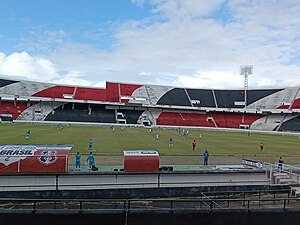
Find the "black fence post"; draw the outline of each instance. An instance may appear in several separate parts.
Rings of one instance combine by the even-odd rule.
[[[80,201],[79,205],[80,203],[79,208],[79,212],[82,213],[82,208],[83,210],[82,204],[83,206],[82,201]]]
[[[227,207],[229,207],[230,203],[229,204],[230,201],[229,200],[230,196],[228,191],[227,196]]]
[[[33,208],[32,212],[35,213],[36,211],[36,201],[33,201]]]
[[[200,204],[200,208],[202,208],[203,204],[202,194],[201,196],[200,199],[201,197]]]
[[[128,200],[127,208],[129,211],[131,207],[131,203],[130,200]]]
[[[56,192],[58,190],[58,186],[59,180],[58,175],[56,175]]]

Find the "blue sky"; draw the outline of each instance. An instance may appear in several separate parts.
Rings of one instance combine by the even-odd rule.
[[[1,36],[0,49],[8,55],[16,51],[23,51],[26,47],[19,44],[23,40],[34,39],[36,34],[35,32],[52,31],[60,30],[66,32],[62,38],[68,39],[75,42],[92,45],[98,48],[110,50],[112,46],[113,38],[113,24],[118,24],[125,20],[138,20],[151,15],[150,11],[146,4],[142,7],[138,7],[127,0],[111,0],[107,1],[91,0],[41,0],[3,0],[1,4],[0,12],[1,16],[0,24],[1,30]],[[87,36],[88,32],[95,36]],[[30,49],[28,51],[32,53],[39,53],[37,52],[31,52]]]
[[[254,66],[254,73],[249,79],[249,88],[264,88],[300,85],[299,77],[300,71],[300,4],[299,0],[130,0],[1,0],[0,5],[0,74],[14,79],[18,78],[65,84],[89,86],[103,86],[106,81],[113,81],[131,83],[142,83],[201,88],[243,88],[243,77],[239,75],[239,66],[250,64]]]

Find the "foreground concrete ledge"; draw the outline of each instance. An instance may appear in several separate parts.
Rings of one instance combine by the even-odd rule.
[[[171,187],[149,188],[134,188],[130,189],[126,188],[122,189],[101,189],[79,190],[53,190],[31,191],[12,191],[0,192],[0,198],[25,199],[95,199],[135,199],[158,198],[186,197],[198,197],[205,193],[215,194],[222,193],[226,193],[259,192],[280,192],[289,193],[291,189],[289,185],[278,185],[274,186],[266,185],[238,185],[234,186],[212,186],[190,187]]]
[[[146,175],[155,174],[153,175],[160,174],[221,174],[240,173],[244,174],[253,173],[265,173],[265,170],[261,169],[255,169],[253,170],[249,168],[247,171],[247,169],[243,170],[234,170],[234,168],[231,170],[197,170],[175,171],[168,171],[146,172],[131,172],[113,171],[105,172],[101,171],[79,172],[57,173],[2,173],[1,172],[0,177],[11,176],[63,176],[84,175],[84,176],[91,175],[139,175],[148,174]],[[231,166],[227,166],[225,167],[229,167]]]

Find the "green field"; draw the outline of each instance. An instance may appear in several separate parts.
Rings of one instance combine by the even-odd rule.
[[[73,153],[79,151],[82,153],[88,153],[88,147],[89,139],[93,138],[93,148],[95,154],[106,155],[122,155],[122,150],[157,150],[162,155],[202,155],[204,149],[208,149],[211,155],[220,155],[253,156],[257,155],[264,156],[300,156],[300,141],[299,136],[271,134],[253,133],[249,136],[247,132],[214,131],[201,129],[195,130],[190,129],[186,140],[174,129],[167,129],[161,128],[154,129],[149,134],[149,128],[133,128],[125,127],[123,131],[120,127],[116,127],[114,131],[109,127],[75,126],[76,125],[69,126],[65,125],[63,130],[59,129],[54,125],[16,124],[8,124],[2,123],[0,126],[0,144],[74,144]],[[196,151],[193,153],[191,142],[195,139],[197,142]],[[25,140],[25,134],[27,130],[31,130],[31,135],[29,140]],[[259,145],[262,141],[265,146],[264,152],[260,152]],[[173,137],[173,147],[168,147],[170,135]],[[156,141],[156,134],[159,134],[159,139]],[[202,138],[198,138],[201,132]]]

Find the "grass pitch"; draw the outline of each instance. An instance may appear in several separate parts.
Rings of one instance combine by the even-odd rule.
[[[290,156],[300,157],[300,141],[299,136],[257,133],[251,133],[249,136],[247,132],[217,131],[200,129],[189,129],[189,133],[185,140],[182,134],[183,127],[179,136],[177,129],[166,129],[162,128],[152,129],[151,134],[148,128],[125,127],[124,130],[120,127],[111,128],[107,127],[79,126],[72,125],[70,126],[64,125],[62,130],[58,129],[56,125],[17,124],[10,124],[2,123],[0,126],[0,144],[74,144],[73,153],[79,151],[84,154],[89,152],[88,145],[91,137],[93,140],[93,153],[103,155],[122,155],[124,150],[157,150],[160,155],[183,155],[202,155],[205,148],[209,150],[210,155],[255,156]],[[31,130],[31,135],[29,140],[24,139],[27,130]],[[192,141],[195,139],[197,143],[196,150],[192,152]],[[263,142],[266,148],[261,152],[258,145]],[[169,138],[173,137],[173,146],[169,148]],[[159,137],[157,141],[156,137],[157,133]],[[201,139],[198,135],[201,134]]]

